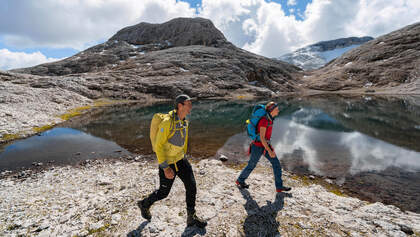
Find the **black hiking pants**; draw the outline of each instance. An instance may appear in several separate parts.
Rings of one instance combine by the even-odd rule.
[[[184,184],[186,191],[186,195],[187,213],[195,213],[196,189],[196,183],[192,168],[190,164],[186,158],[184,158],[176,163],[178,169],[177,173],[174,164],[169,165],[175,173],[174,179],[168,179],[165,177],[163,169],[159,167],[159,172],[160,184],[159,189],[155,191],[151,194],[144,200],[144,204],[149,207],[155,202],[162,199],[166,198],[169,194],[174,181],[177,175],[181,179]]]

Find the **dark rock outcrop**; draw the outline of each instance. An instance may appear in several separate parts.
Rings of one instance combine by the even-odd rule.
[[[140,23],[136,25],[127,27],[119,31],[108,40],[111,41],[124,41],[131,44],[138,45],[153,44],[151,43],[160,44],[168,44],[174,46],[202,45],[207,46],[219,46],[225,44],[230,44],[223,35],[213,24],[210,20],[202,18],[176,18],[165,23],[161,24]]]
[[[372,88],[377,92],[400,93],[420,93],[420,23],[416,23],[372,40],[355,49],[351,50],[340,57],[332,61],[323,68],[316,71],[310,76],[305,78],[306,86],[311,89],[326,91],[331,91]]]

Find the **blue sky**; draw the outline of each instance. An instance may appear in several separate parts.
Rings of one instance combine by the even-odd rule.
[[[299,13],[304,13],[305,10],[308,3],[312,2],[312,0],[300,0],[292,1],[296,4],[294,5],[288,5],[288,0],[267,0],[267,2],[273,2],[281,4],[284,8],[287,14],[290,15],[294,15],[297,19],[302,20],[303,20]],[[191,7],[200,7],[202,2],[201,0],[184,0],[184,1],[189,3]],[[290,10],[293,9],[295,10]]]
[[[303,46],[325,40],[354,36],[379,36],[413,23],[420,21],[420,1],[406,0],[350,0],[208,0],[120,0],[106,1],[88,0],[78,1],[46,0],[0,0],[0,70],[30,66],[71,56],[80,51],[105,41],[123,27],[136,24],[140,22],[162,23],[176,17],[204,17],[212,20],[216,27],[223,32],[227,39],[237,46],[254,53],[269,57],[278,57]]]

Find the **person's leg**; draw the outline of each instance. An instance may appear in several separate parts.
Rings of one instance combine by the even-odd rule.
[[[279,161],[277,157],[273,158],[270,157],[267,151],[265,155],[265,156],[269,161],[271,163],[274,175],[275,181],[276,191],[279,192],[285,191],[289,191],[292,189],[289,187],[287,187],[283,185],[282,174],[282,168]]]
[[[186,192],[186,197],[187,211],[190,212],[195,212],[195,208],[196,194],[197,190],[196,187],[196,183],[192,168],[190,164],[187,159],[183,159],[177,163],[178,169],[179,169],[178,174],[179,178],[181,179],[184,184]]]
[[[159,168],[159,173],[160,185],[158,190],[156,190],[147,197],[144,199],[138,202],[137,204],[141,210],[141,213],[144,218],[149,220],[151,219],[150,208],[153,204],[155,202],[159,200],[161,200],[165,198],[169,195],[170,191],[176,176],[172,179],[168,179],[165,177],[163,169]],[[171,168],[175,170],[175,169],[171,164]]]
[[[267,151],[265,155],[265,156],[268,160],[271,163],[274,175],[276,189],[281,189],[283,188],[282,173],[282,168],[279,161],[277,157],[273,158],[272,159],[269,155]]]
[[[264,148],[262,147],[255,146],[253,143],[251,147],[251,152],[250,159],[247,165],[242,171],[239,176],[237,180],[240,183],[244,183],[251,173],[256,166],[260,158],[264,151]]]
[[[183,159],[177,163],[179,170],[178,175],[184,184],[186,191],[187,216],[187,226],[197,226],[203,229],[207,224],[207,222],[196,216],[195,208],[196,196],[197,189],[196,188],[196,183],[192,168],[190,164],[187,159]]]

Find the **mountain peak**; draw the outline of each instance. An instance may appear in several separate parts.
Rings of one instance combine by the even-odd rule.
[[[222,32],[219,31],[210,20],[204,18],[200,18],[176,18],[161,24],[153,24],[144,22],[131,26],[123,28],[108,40],[111,41],[124,41],[128,43],[136,45],[155,44],[169,44],[173,46],[203,45],[210,46],[217,46],[228,43]]]

